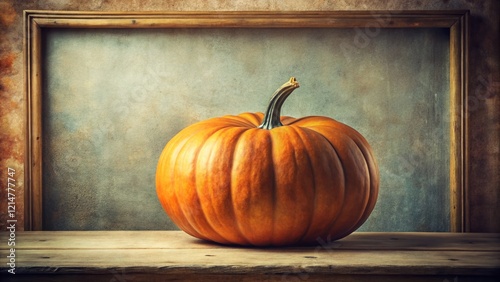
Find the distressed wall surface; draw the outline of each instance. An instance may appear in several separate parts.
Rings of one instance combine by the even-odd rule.
[[[222,115],[264,110],[273,91],[291,76],[296,76],[302,86],[286,101],[282,114],[298,117],[312,115],[330,116],[356,128],[370,141],[379,162],[381,173],[381,191],[377,206],[363,229],[373,231],[449,231],[449,125],[447,121],[449,102],[448,71],[449,67],[448,32],[443,29],[384,29],[362,49],[349,44],[357,33],[352,29],[253,29],[81,30],[62,29],[46,32],[44,48],[44,138],[44,228],[49,229],[151,229],[172,228],[157,201],[154,180],[157,160],[165,144],[181,129],[195,122]]]
[[[0,170],[3,188],[6,181],[6,169],[10,167],[16,170],[17,189],[16,206],[18,211],[23,209],[23,188],[24,128],[25,116],[23,87],[24,83],[22,48],[22,10],[28,9],[125,11],[168,10],[342,10],[427,9],[471,9],[470,92],[469,104],[470,130],[470,190],[469,201],[471,206],[470,215],[470,229],[475,232],[492,231],[500,232],[500,224],[497,219],[500,192],[499,161],[499,135],[500,131],[499,104],[499,67],[498,40],[499,29],[498,10],[498,1],[486,1],[476,4],[472,1],[352,1],[232,1],[170,1],[166,3],[155,3],[147,1],[91,1],[82,4],[72,1],[40,1],[36,3],[19,3],[15,1],[6,1],[0,2],[1,15],[0,20],[0,72],[1,76],[0,99],[0,150]],[[0,203],[1,210],[0,225],[3,229],[6,223],[6,201]],[[291,111],[300,102],[292,102],[288,107]],[[297,110],[293,115],[310,114],[310,111],[301,112]],[[22,215],[18,212],[19,226],[23,221]],[[1,200],[5,198],[5,190],[1,189]],[[100,135],[96,138],[110,138],[110,136]],[[368,138],[373,139],[368,131]]]

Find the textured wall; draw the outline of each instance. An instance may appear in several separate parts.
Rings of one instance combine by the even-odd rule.
[[[177,132],[192,123],[213,117],[250,111],[263,111],[273,91],[291,76],[296,76],[302,86],[286,101],[282,114],[298,117],[312,115],[330,116],[354,127],[370,140],[381,170],[381,190],[378,204],[363,230],[378,231],[449,231],[449,125],[447,121],[449,101],[448,72],[449,68],[448,31],[443,29],[384,29],[363,48],[346,48],[357,34],[353,29],[250,29],[114,30],[63,30],[47,31],[44,46],[45,69],[44,130],[44,226],[48,229],[152,229],[172,227],[157,201],[154,180],[157,160],[166,142]]]
[[[39,1],[35,3],[28,3],[13,1],[0,1],[0,25],[0,76],[0,129],[0,170],[3,188],[7,166],[15,169],[17,182],[17,209],[22,210],[23,187],[22,183],[24,148],[24,127],[25,117],[23,89],[24,82],[22,48],[22,9],[76,10],[133,10],[137,11],[146,10],[343,10],[426,9],[471,9],[470,92],[469,104],[470,130],[470,177],[471,231],[500,231],[500,225],[496,217],[499,206],[500,185],[499,170],[499,97],[499,56],[498,51],[499,39],[498,1],[484,1],[477,4],[471,1],[323,1],[170,1],[166,3],[149,1],[90,1],[86,3],[71,1]],[[2,212],[0,226],[4,226],[6,221],[4,212],[6,203],[2,201],[0,205]],[[4,200],[5,189],[0,192]]]

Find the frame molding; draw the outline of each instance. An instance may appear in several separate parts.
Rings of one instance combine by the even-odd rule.
[[[467,106],[468,88],[469,10],[449,11],[336,11],[326,12],[322,11],[294,12],[279,11],[273,12],[98,12],[76,11],[50,11],[28,10],[24,12],[24,32],[26,125],[25,189],[25,230],[43,230],[42,215],[42,133],[42,54],[41,45],[43,29],[52,28],[229,28],[448,28],[450,36],[450,200],[450,212],[451,232],[469,232],[469,207],[468,192],[469,188],[468,125],[468,111]]]

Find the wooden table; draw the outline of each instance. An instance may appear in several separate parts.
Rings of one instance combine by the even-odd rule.
[[[11,234],[7,232],[0,233],[1,281],[116,281],[169,281],[173,280],[206,281],[333,281],[381,281],[437,281],[441,282],[476,281],[500,281],[500,234],[444,233],[355,233],[341,240],[333,242],[320,242],[314,247],[255,248],[227,247],[198,240],[178,231],[65,231],[45,232],[15,232],[15,275],[8,273],[11,250],[8,244]]]

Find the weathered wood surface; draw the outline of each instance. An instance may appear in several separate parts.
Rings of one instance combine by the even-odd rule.
[[[15,277],[7,272],[9,266],[5,263],[0,264],[2,279],[17,279],[14,281],[33,281],[34,277],[48,279],[42,281],[54,281],[58,279],[85,280],[83,274],[92,276],[94,281],[159,281],[181,279],[197,280],[246,279],[289,281],[315,280],[326,281],[334,276],[343,281],[367,280],[380,281],[398,281],[404,278],[410,281],[446,281],[460,277],[461,281],[473,280],[484,281],[500,278],[500,234],[446,233],[355,233],[341,240],[333,242],[318,242],[318,246],[278,248],[248,248],[223,246],[198,240],[180,231],[65,231],[53,232],[33,231],[29,232],[17,232],[15,237],[16,271]],[[11,249],[7,244],[9,233],[1,232],[0,256],[4,262]]]

